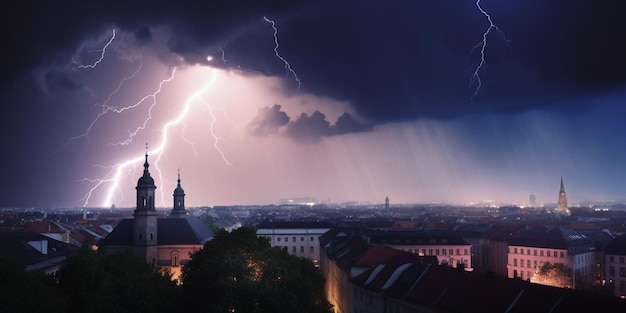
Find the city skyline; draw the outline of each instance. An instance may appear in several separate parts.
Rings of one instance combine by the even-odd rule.
[[[337,203],[355,201],[382,203],[387,195],[392,203],[527,203],[532,193],[538,203],[556,203],[562,177],[570,202],[601,200],[625,201],[626,171],[626,124],[622,120],[626,90],[626,46],[620,41],[626,32],[626,4],[615,2],[536,1],[460,1],[449,4],[420,1],[379,2],[281,1],[269,5],[255,0],[244,4],[179,2],[175,5],[114,2],[102,8],[74,1],[61,5],[39,1],[3,13],[3,38],[7,45],[0,88],[4,171],[0,193],[0,207],[132,207],[135,201],[135,184],[147,153],[157,189],[157,207],[170,207],[179,172],[188,206],[275,204],[285,198],[313,197],[319,201]]]

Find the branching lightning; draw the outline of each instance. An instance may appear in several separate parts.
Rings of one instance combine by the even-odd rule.
[[[301,82],[296,73],[292,68],[288,61],[281,56],[278,51],[279,47],[278,38],[278,30],[276,26],[274,21],[264,16],[265,17],[263,17],[266,22],[270,23],[274,31],[273,35],[274,37],[274,41],[275,45],[274,50],[275,54],[284,64],[286,69],[293,75],[295,80],[298,84],[298,90],[299,90],[301,86]]]
[[[162,80],[152,93],[146,95],[133,104],[122,107],[109,105],[111,99],[118,93],[126,82],[136,77],[143,67],[143,61],[140,57],[140,64],[134,73],[122,79],[117,86],[101,104],[97,104],[101,109],[89,125],[83,134],[70,138],[63,147],[76,140],[85,139],[89,142],[90,134],[98,122],[107,114],[127,114],[132,110],[145,105],[149,106],[147,115],[143,118],[143,122],[133,129],[129,130],[127,138],[116,142],[110,142],[107,146],[126,146],[131,144],[136,138],[139,133],[145,130],[148,124],[152,119],[153,110],[158,104],[157,98],[167,84],[175,80],[177,69],[173,68],[169,77]],[[229,161],[219,144],[223,139],[218,136],[215,127],[218,120],[214,110],[220,110],[225,114],[224,109],[209,104],[203,97],[217,79],[218,69],[211,68],[211,77],[204,86],[192,94],[184,103],[182,110],[174,117],[165,123],[160,129],[161,138],[157,145],[146,153],[157,157],[150,160],[155,169],[156,178],[163,182],[163,177],[158,163],[164,155],[168,141],[170,128],[183,122],[187,116],[191,106],[198,103],[205,105],[211,117],[208,127],[213,140],[213,146],[228,167],[234,168],[233,164]],[[109,170],[101,179],[86,178],[79,180],[93,184],[81,200],[84,208],[89,206],[96,191],[103,189],[106,190],[102,207],[112,206],[115,195],[121,193],[120,186],[122,179],[144,160],[142,155],[111,166],[97,166]],[[264,20],[272,26],[274,39],[274,51],[277,58],[283,62],[286,69],[294,78],[300,90],[301,83],[299,78],[287,60],[279,54],[278,31],[273,21],[264,16]],[[100,51],[100,58],[92,64],[77,66],[82,69],[92,69],[98,66],[104,59],[107,49],[115,39],[116,32],[114,28],[112,37]],[[184,135],[184,128],[181,135],[182,140],[190,144],[197,156],[195,144]],[[224,50],[222,49],[221,61],[226,65],[241,68],[226,60]],[[160,188],[162,205],[166,206],[164,189]],[[211,61],[210,55],[206,60]]]
[[[487,19],[489,26],[482,36],[482,40],[476,45],[472,48],[472,52],[475,49],[480,49],[480,60],[471,77],[470,82],[470,87],[473,87],[473,93],[471,97],[472,101],[478,94],[482,85],[482,82],[479,73],[485,63],[485,51],[487,44],[487,38],[493,29],[508,43],[509,41],[504,33],[493,21],[490,15],[482,8],[480,4],[481,0],[477,0],[475,4],[479,10]]]
[[[81,68],[90,68],[92,69],[96,67],[104,58],[106,51],[106,50],[114,40],[116,35],[116,31],[114,28],[112,31],[112,36],[111,38],[100,51],[101,52],[100,56],[101,57],[92,64],[82,65],[82,64],[77,67]]]

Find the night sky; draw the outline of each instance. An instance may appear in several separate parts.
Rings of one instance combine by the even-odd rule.
[[[0,207],[134,207],[135,186],[143,168],[144,154],[149,153],[150,172],[156,181],[159,207],[170,207],[179,172],[188,206],[251,204],[276,204],[281,198],[313,197],[322,202],[362,201],[380,203],[388,195],[392,203],[454,202],[527,204],[529,195],[535,194],[539,203],[556,203],[561,176],[571,203],[596,200],[625,201],[626,189],[626,1],[505,0],[461,1],[181,1],[62,1],[23,1],[2,9],[2,73],[0,87],[3,168],[0,192]]]

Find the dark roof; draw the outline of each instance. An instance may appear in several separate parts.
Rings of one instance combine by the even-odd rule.
[[[175,218],[165,217],[157,219],[157,237],[159,245],[194,244],[203,244],[207,241],[213,238],[214,234],[202,221],[195,217],[191,216],[187,216],[183,218]],[[104,246],[131,246],[133,242],[133,233],[134,219],[125,219],[121,221],[109,235],[101,240],[99,245]]]
[[[622,235],[624,236],[617,237],[610,241],[607,245],[605,251],[606,254],[621,255],[626,255],[626,236]]]
[[[294,228],[311,229],[329,229],[333,227],[333,225],[329,223],[325,222],[305,221],[281,221],[279,222],[264,222],[257,225],[256,229],[290,229]]]
[[[581,232],[573,229],[562,227],[557,227],[536,226],[527,229],[518,233],[519,234],[510,240],[509,245],[516,246],[521,246],[543,248],[566,249],[572,254],[587,252],[595,249],[595,245],[592,239]]]
[[[36,270],[62,263],[68,255],[80,249],[73,245],[53,239],[38,233],[30,232],[0,232],[0,256],[14,259],[25,265],[27,270]],[[41,242],[45,240],[47,245],[44,253],[29,244],[29,242]]]
[[[421,230],[417,231],[410,231],[404,230],[400,231],[394,230],[373,230],[367,232],[365,235],[371,243],[394,245],[471,245],[457,234],[449,231],[425,231]]]

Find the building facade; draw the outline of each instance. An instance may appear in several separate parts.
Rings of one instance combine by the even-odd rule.
[[[267,222],[257,225],[256,230],[257,237],[263,237],[268,239],[272,247],[280,247],[286,250],[289,254],[307,258],[313,261],[316,266],[319,266],[320,254],[319,237],[330,229],[332,225],[322,222]]]
[[[623,235],[615,238],[608,244],[605,251],[606,265],[606,282],[614,287],[614,291],[615,295],[621,298],[626,298],[626,236]]]

